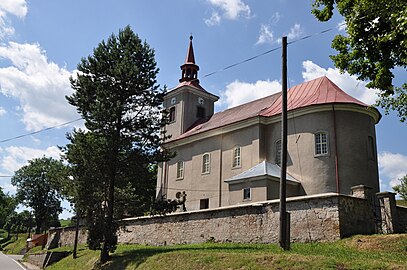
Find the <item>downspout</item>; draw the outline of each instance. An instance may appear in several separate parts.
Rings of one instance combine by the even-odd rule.
[[[221,134],[220,152],[219,171],[219,202],[218,204],[220,208],[222,205],[222,174],[223,170],[222,165],[223,149],[223,134]]]
[[[332,105],[333,115],[333,121],[334,135],[334,139],[335,157],[335,167],[336,185],[336,191],[339,195],[340,191],[339,174],[339,164],[337,146],[337,139],[336,120],[336,114],[334,106],[334,104]]]
[[[166,196],[164,197],[167,198],[168,186],[168,182],[167,167],[168,162],[166,160],[163,164],[164,176],[163,174],[164,178],[163,176],[164,179],[162,187],[162,196]]]

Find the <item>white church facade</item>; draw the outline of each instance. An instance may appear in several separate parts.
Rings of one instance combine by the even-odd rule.
[[[166,133],[172,136],[162,146],[176,153],[175,158],[160,164],[157,179],[157,196],[175,200],[178,192],[186,192],[186,211],[250,203],[275,199],[279,196],[280,157],[281,147],[281,92],[214,114],[214,103],[220,98],[205,90],[200,84],[198,78],[199,67],[195,62],[191,37],[186,59],[181,68],[182,72],[179,85],[167,93],[164,99],[164,106],[169,112],[170,122],[166,127]],[[321,77],[293,87],[288,90],[288,149],[287,172],[287,197],[329,193],[350,194],[352,186],[363,185],[372,188],[372,192],[379,192],[379,182],[375,126],[379,121],[381,116],[378,110],[369,106],[347,94],[326,77]]]

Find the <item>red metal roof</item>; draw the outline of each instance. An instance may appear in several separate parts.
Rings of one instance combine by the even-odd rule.
[[[190,39],[189,45],[186,58],[185,63],[186,64],[195,64],[194,52],[193,49],[192,40],[193,38],[191,34]]]
[[[261,116],[266,117],[270,117],[281,114],[281,92],[250,102],[216,113],[208,119],[204,119],[194,124],[189,130],[178,137],[171,140],[172,141],[188,137],[197,134],[251,118]],[[347,94],[325,76],[301,84],[293,87],[288,90],[288,111],[315,105],[342,103],[354,104],[365,107],[369,106]]]
[[[288,90],[287,97],[288,111],[304,107],[321,104],[346,103],[356,104],[365,107],[369,107],[366,104],[350,96],[342,90],[325,76],[301,84],[293,87]],[[268,117],[281,114],[281,92],[280,96],[274,104],[267,109],[259,113],[259,115]]]

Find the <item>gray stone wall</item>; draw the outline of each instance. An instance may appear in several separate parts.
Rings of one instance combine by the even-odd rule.
[[[48,243],[54,242],[53,236],[57,238],[57,246],[67,246],[72,245],[74,244],[75,234],[75,226],[70,226],[72,227],[65,227],[50,229],[49,232],[49,236]],[[86,227],[82,227],[79,229],[78,242],[80,244],[86,244],[87,240],[87,237],[88,233]],[[55,248],[54,245],[53,247],[49,247],[51,248]]]
[[[166,216],[140,217],[123,220],[122,226],[118,234],[118,243],[158,245],[168,245],[192,243],[200,243],[208,241],[246,243],[278,243],[279,225],[279,200],[272,200],[263,202],[234,206],[170,214]],[[374,209],[371,198],[360,198],[332,193],[327,194],[287,198],[287,210],[291,216],[291,227],[290,238],[292,242],[333,241],[345,237],[357,234],[371,234],[380,232],[375,223],[378,219],[374,214]],[[75,229],[71,228],[59,228],[59,246],[73,245]],[[407,230],[407,207],[397,207],[398,225],[402,232]],[[80,232],[79,243],[86,243],[87,231],[82,228]],[[50,235],[54,234],[50,230]],[[382,218],[383,222],[387,222]]]
[[[407,207],[400,206],[396,206],[398,217],[398,227],[401,233],[402,232],[407,232]]]
[[[374,210],[372,206],[370,198],[368,199],[357,198],[345,196],[341,196],[339,199],[339,205],[340,231],[341,237],[346,237],[357,234],[374,234],[376,231],[374,214]]]
[[[167,216],[143,217],[124,220],[125,228],[118,233],[120,243],[157,245],[193,243],[199,243],[209,241],[247,243],[270,243],[278,241],[279,223],[278,199],[260,203],[214,209],[172,214]],[[362,203],[363,199],[329,193],[320,195],[289,198],[287,202],[287,211],[291,213],[291,241],[297,242],[330,241],[336,240],[342,237],[342,231],[349,235],[352,231],[340,220],[341,210],[348,216],[344,223],[351,221],[353,215],[365,213],[367,204]],[[370,233],[370,227],[364,231],[361,225],[356,233]],[[340,206],[345,202],[348,206]],[[361,216],[356,223],[365,216]]]

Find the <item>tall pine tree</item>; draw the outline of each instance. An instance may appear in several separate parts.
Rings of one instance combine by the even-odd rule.
[[[87,132],[77,131],[68,136],[71,142],[65,149],[66,156],[73,169],[72,175],[78,191],[75,200],[85,213],[91,223],[88,241],[92,247],[101,249],[100,261],[103,263],[110,259],[109,252],[114,252],[117,242],[117,224],[115,220],[126,214],[138,214],[143,212],[145,202],[151,199],[155,192],[155,183],[151,167],[165,157],[159,148],[163,138],[161,132],[165,124],[165,119],[161,115],[163,96],[166,90],[160,90],[156,80],[158,70],[154,57],[154,51],[146,42],[142,42],[128,25],[116,35],[112,34],[106,42],[102,41],[94,50],[92,55],[82,59],[78,66],[78,76],[71,79],[71,85],[75,92],[67,98],[70,104],[75,106],[84,119]],[[87,208],[86,199],[92,205]]]

